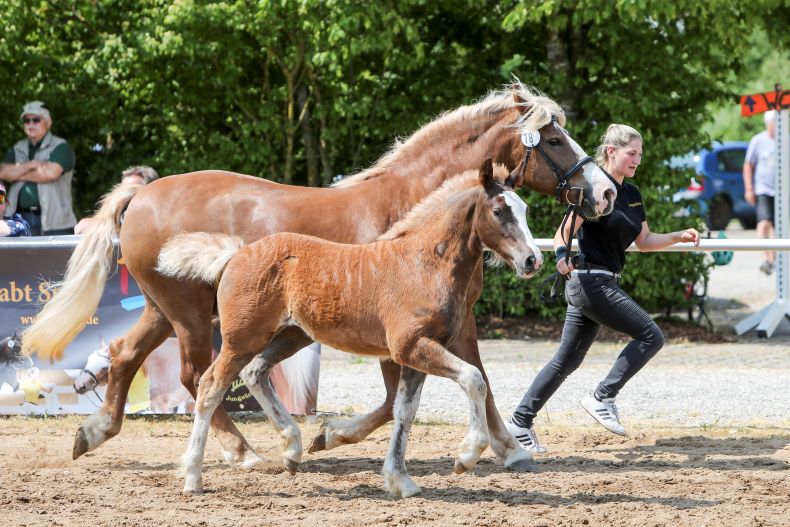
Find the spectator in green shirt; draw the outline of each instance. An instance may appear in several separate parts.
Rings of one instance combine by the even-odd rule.
[[[74,151],[65,140],[51,133],[52,121],[49,109],[41,101],[34,101],[24,105],[21,118],[26,137],[7,151],[0,166],[0,179],[9,182],[7,216],[18,212],[29,223],[33,235],[49,235],[72,234],[76,219],[72,209],[71,186],[75,163]]]

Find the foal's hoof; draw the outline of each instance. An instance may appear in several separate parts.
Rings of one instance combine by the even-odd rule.
[[[284,457],[282,458],[285,469],[292,475],[296,474],[300,465],[300,463],[296,461]]]
[[[454,465],[454,473],[457,474],[462,474],[470,470],[470,469],[463,464],[460,460],[456,459]]]
[[[74,461],[89,451],[89,444],[86,433],[81,426],[76,433],[74,442],[72,458]]]
[[[314,437],[308,449],[308,453],[312,453],[325,450],[326,448],[326,428],[323,424],[320,429],[318,434]]]
[[[508,464],[505,468],[510,471],[522,473],[529,472],[538,472],[540,469],[539,465],[534,459],[530,458],[523,458],[515,461],[509,465]]]

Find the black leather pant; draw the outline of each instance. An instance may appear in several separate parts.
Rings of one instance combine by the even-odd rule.
[[[515,423],[527,427],[531,426],[533,418],[569,375],[579,367],[602,325],[631,336],[633,340],[625,346],[606,377],[596,388],[595,395],[600,399],[615,397],[625,384],[660,350],[664,343],[663,334],[647,312],[620,288],[618,281],[612,274],[582,273],[573,275],[566,285],[566,297],[568,305],[559,349],[549,363],[540,371],[512,416]]]

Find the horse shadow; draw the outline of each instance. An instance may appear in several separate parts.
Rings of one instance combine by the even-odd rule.
[[[594,459],[589,456],[569,456],[539,459],[542,470],[550,472],[574,472],[583,471],[614,472],[622,470],[652,472],[664,471],[674,469],[697,469],[702,468],[719,471],[781,471],[790,470],[790,463],[771,456],[790,445],[790,435],[775,434],[764,437],[739,437],[713,438],[699,435],[657,439],[652,445],[620,445],[601,447],[600,451],[613,455],[616,459]]]
[[[567,496],[558,495],[537,491],[514,490],[488,488],[482,489],[472,489],[456,486],[441,487],[441,488],[422,486],[422,492],[415,498],[446,503],[504,503],[510,505],[546,505],[550,506],[599,505],[609,503],[638,503],[668,506],[674,509],[689,509],[715,506],[720,503],[716,500],[695,499],[690,497],[679,499],[674,496],[665,497],[651,496],[645,497],[627,494],[613,493],[604,494],[578,493]],[[382,502],[397,502],[400,498],[392,496],[379,486],[361,484],[348,489],[336,489],[320,486],[305,494],[309,497],[330,497],[341,501],[352,501],[362,498]]]

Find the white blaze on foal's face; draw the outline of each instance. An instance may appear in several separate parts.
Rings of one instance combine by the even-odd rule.
[[[504,191],[503,194],[505,201],[510,208],[518,226],[518,230],[523,237],[525,244],[531,251],[534,257],[534,269],[526,269],[529,276],[539,269],[543,261],[542,253],[537,246],[531,233],[527,223],[527,219],[528,205],[513,191]],[[516,260],[512,263],[517,270],[522,271],[529,256],[529,251],[525,251],[520,254],[513,255]]]

